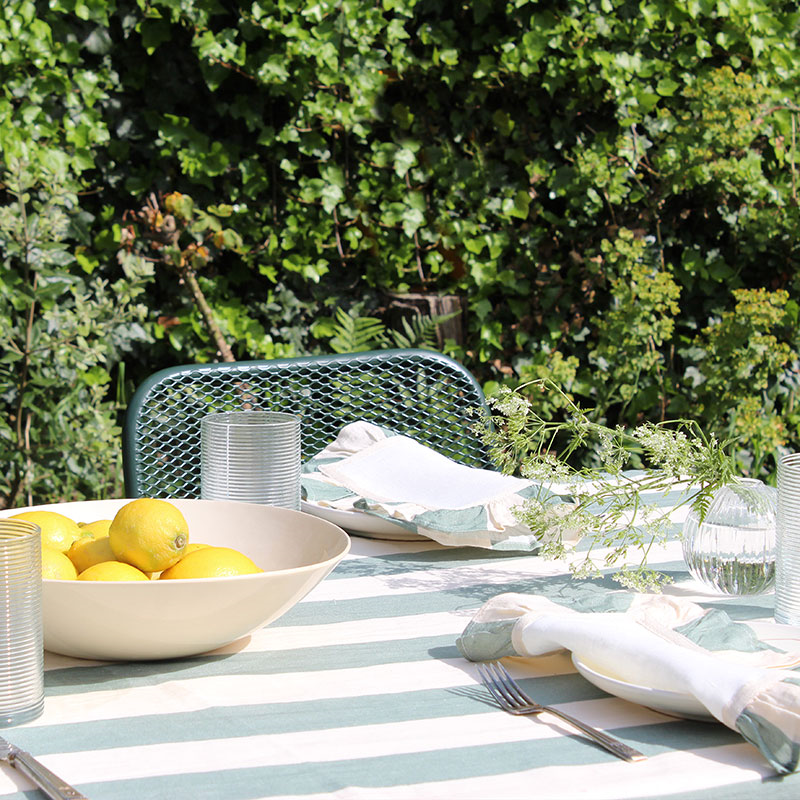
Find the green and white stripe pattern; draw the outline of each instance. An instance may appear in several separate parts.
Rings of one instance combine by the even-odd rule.
[[[720,610],[704,610],[699,605],[664,595],[629,595],[629,608],[607,612],[598,597],[595,609],[579,612],[539,595],[503,593],[487,601],[457,640],[460,651],[472,661],[484,661],[509,656],[532,658],[565,650],[606,674],[633,684],[692,696],[716,719],[741,733],[779,773],[794,772],[798,766],[798,743],[800,739],[800,677],[786,668],[800,662],[800,653],[783,651],[759,640],[751,627],[735,622]]]
[[[461,656],[455,642],[479,606],[500,592],[536,593],[580,609],[603,601],[607,610],[625,608],[630,597],[611,580],[594,583],[575,582],[557,565],[533,556],[472,549],[448,549],[433,543],[396,543],[354,538],[352,552],[307,598],[277,622],[245,640],[208,656],[157,663],[98,664],[47,655],[45,714],[37,721],[5,731],[6,738],[31,752],[93,800],[156,798],[251,800],[255,798],[521,798],[675,798],[680,800],[797,798],[800,794],[800,776],[779,779],[757,749],[724,725],[673,719],[604,694],[579,676],[563,653],[529,660],[507,659],[505,663],[533,695],[611,732],[650,757],[637,765],[620,761],[552,719],[512,717],[498,710],[478,681],[474,665]],[[723,609],[736,621],[772,617],[772,597],[732,599],[699,594],[700,605]],[[5,765],[0,770],[0,798],[38,797],[24,778]],[[685,576],[677,542],[656,555],[655,563],[680,580]]]

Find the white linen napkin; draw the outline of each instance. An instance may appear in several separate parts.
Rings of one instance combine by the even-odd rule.
[[[442,509],[462,509],[491,502],[529,487],[531,482],[500,473],[461,465],[406,436],[394,436],[380,440],[340,461],[320,467],[320,472],[355,493],[379,503],[390,503],[396,506],[406,504],[415,507],[413,514],[420,513],[417,509],[431,511]]]
[[[508,593],[493,598],[480,609],[456,643],[469,660],[487,660],[508,655],[530,658],[566,649],[601,672],[626,682],[693,695],[713,716],[756,746],[775,769],[782,773],[796,771],[800,754],[800,674],[789,670],[767,668],[780,660],[773,652],[760,655],[761,664],[739,663],[721,654],[709,652],[675,631],[675,626],[694,617],[697,608],[666,597],[662,603],[651,597],[634,601],[626,613],[580,613],[554,603],[543,597]]]
[[[500,549],[536,550],[541,542],[516,518],[515,511],[528,498],[536,497],[554,518],[553,535],[561,535],[567,545],[579,539],[578,531],[556,529],[562,511],[570,507],[562,498],[540,484],[490,470],[473,468],[458,463],[413,439],[363,421],[344,426],[335,441],[305,465],[301,482],[304,499],[322,506],[378,516],[446,545],[471,546]]]

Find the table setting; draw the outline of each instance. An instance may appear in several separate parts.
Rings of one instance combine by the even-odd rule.
[[[29,719],[7,723],[2,733],[24,759],[0,751],[0,798],[50,797],[403,798],[417,797],[680,798],[795,797],[800,789],[797,773],[800,730],[800,624],[792,602],[796,576],[790,561],[800,490],[797,459],[782,461],[774,503],[775,585],[714,586],[701,569],[690,569],[681,532],[694,510],[686,483],[642,491],[669,521],[647,549],[647,573],[662,576],[658,587],[635,588],[618,579],[626,565],[639,566],[639,551],[620,552],[608,537],[589,545],[574,513],[582,503],[601,515],[613,507],[597,487],[558,475],[550,481],[460,465],[385,427],[362,421],[344,427],[338,438],[299,467],[296,437],[284,445],[295,453],[274,482],[288,496],[277,502],[250,501],[245,488],[229,501],[218,463],[208,466],[210,498],[170,500],[187,518],[192,539],[214,546],[237,545],[258,563],[262,573],[229,578],[81,585],[81,581],[42,580],[42,707]],[[57,504],[47,507],[77,520],[112,518],[130,498]],[[64,785],[37,790],[36,773],[18,767],[28,758]],[[260,471],[251,452],[237,467],[237,481],[247,485]],[[551,539],[529,525],[520,503],[542,515]],[[625,471],[617,481],[639,486],[640,475]],[[251,424],[245,438],[225,437],[238,448],[255,433]],[[1,524],[25,509],[0,511]],[[221,459],[218,442],[207,457]]]

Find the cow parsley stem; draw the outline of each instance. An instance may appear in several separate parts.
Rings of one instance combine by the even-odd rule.
[[[647,559],[654,544],[667,540],[673,527],[669,516],[676,506],[665,508],[656,502],[681,484],[687,488],[678,506],[690,505],[702,519],[717,488],[736,480],[734,460],[725,451],[730,442],[720,442],[712,435],[706,435],[694,420],[680,419],[658,424],[646,422],[630,430],[619,426],[612,428],[596,422],[557,385],[548,381],[536,381],[512,390],[505,388],[488,400],[490,411],[477,427],[499,469],[548,485],[562,484],[561,493],[570,497],[569,504],[533,496],[517,510],[517,517],[537,535],[542,543],[540,554],[551,559],[570,556],[574,575],[581,577],[600,576],[603,568],[617,567],[615,579],[627,587],[645,591],[658,591],[670,578],[648,567]],[[563,420],[547,420],[538,415],[520,389],[559,392],[565,411]],[[589,545],[572,554],[562,539],[565,531],[579,529]],[[570,464],[571,457],[589,447],[595,454],[596,466],[577,468]],[[634,456],[647,469],[634,471],[629,468]]]

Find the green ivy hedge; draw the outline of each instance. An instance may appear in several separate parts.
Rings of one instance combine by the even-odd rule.
[[[798,447],[798,94],[797,3],[766,0],[565,0],[561,2],[409,0],[260,0],[8,0],[0,13],[0,145],[3,157],[0,395],[0,460],[15,466],[0,481],[1,503],[117,492],[115,423],[131,387],[161,365],[221,358],[269,358],[346,347],[342,334],[367,318],[356,347],[388,341],[378,325],[397,294],[454,295],[464,299],[463,340],[445,342],[445,349],[468,365],[487,387],[550,376],[605,421],[622,424],[691,415],[720,436],[739,435],[742,470],[769,474],[777,452]],[[105,421],[88,449],[81,413]],[[63,475],[50,467],[59,445],[72,453]],[[544,412],[559,413],[552,398],[531,393]]]

